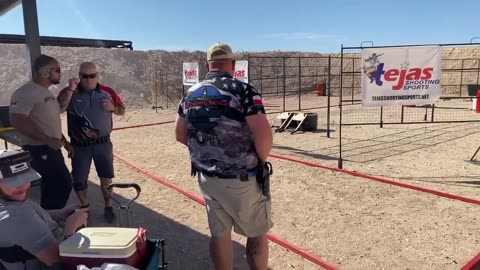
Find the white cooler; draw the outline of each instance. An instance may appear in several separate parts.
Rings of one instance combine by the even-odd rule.
[[[94,267],[98,267],[105,263],[113,263],[126,264],[134,267],[139,268],[146,256],[146,231],[142,228],[95,227],[83,228],[60,244],[60,255],[64,264],[69,269],[75,270],[78,265],[84,265],[90,268]]]

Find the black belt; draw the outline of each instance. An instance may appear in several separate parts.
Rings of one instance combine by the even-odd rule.
[[[248,170],[246,173],[238,174],[220,174],[215,172],[201,171],[200,172],[206,176],[211,177],[216,177],[220,179],[238,179],[242,181],[248,181],[249,179],[249,177],[255,177],[256,175],[256,169],[250,169],[252,170]]]
[[[81,141],[76,141],[72,140],[72,145],[77,146],[87,146],[101,144],[105,143],[110,142],[110,136],[106,136],[98,139],[92,139]]]

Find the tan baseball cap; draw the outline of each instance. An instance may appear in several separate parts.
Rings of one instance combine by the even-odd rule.
[[[223,59],[234,59],[234,55],[230,46],[224,43],[219,42],[214,44],[208,49],[207,54],[207,61]]]

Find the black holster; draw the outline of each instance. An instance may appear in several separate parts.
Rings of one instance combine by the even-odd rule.
[[[198,170],[194,167],[193,163],[191,163],[191,176],[196,176]]]
[[[260,162],[258,166],[257,167],[256,178],[257,182],[259,185],[262,192],[266,197],[270,198],[270,177],[273,173],[273,169],[271,163],[267,162]]]

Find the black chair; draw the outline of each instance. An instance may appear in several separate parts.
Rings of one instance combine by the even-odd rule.
[[[4,247],[0,247],[0,259],[5,262],[8,263],[23,263],[25,267],[27,262],[27,261],[36,259],[37,258],[21,247],[14,245],[16,246]],[[0,261],[0,270],[6,269],[6,268]]]
[[[11,127],[10,119],[9,118],[9,106],[0,106],[0,127]],[[5,149],[8,149],[8,145],[6,140],[5,143]]]

